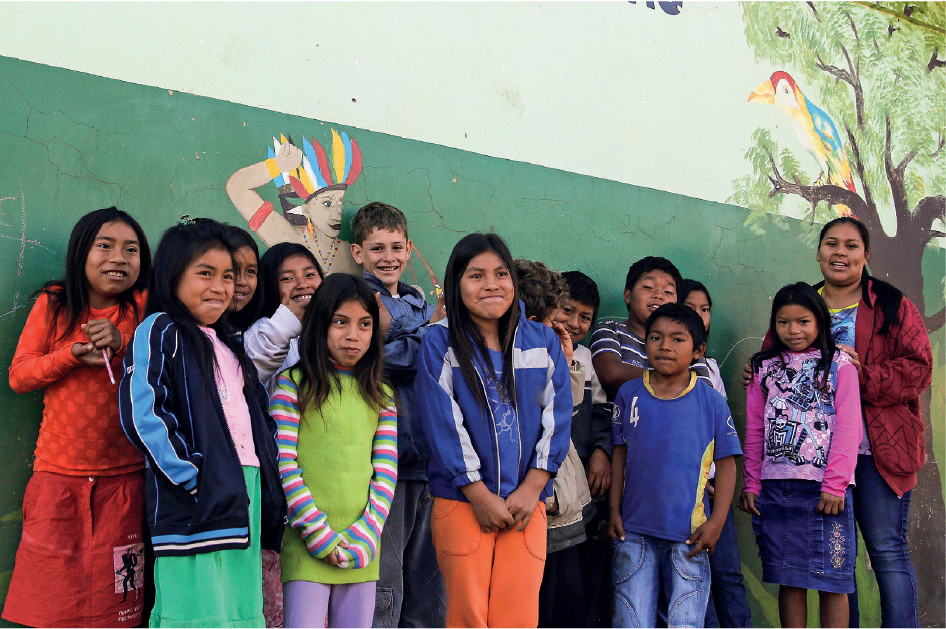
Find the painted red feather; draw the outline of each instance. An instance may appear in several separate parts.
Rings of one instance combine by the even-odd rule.
[[[352,163],[349,171],[349,175],[344,183],[347,185],[351,185],[360,176],[363,167],[362,162],[362,157],[360,149],[355,139],[351,139],[352,151]]]
[[[312,146],[316,153],[319,168],[322,176],[325,181],[327,186],[333,185],[333,179],[330,172],[328,161],[325,151],[318,141],[317,142],[313,136],[312,141]]]

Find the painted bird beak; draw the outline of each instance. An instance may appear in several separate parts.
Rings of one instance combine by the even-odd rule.
[[[746,102],[759,102],[765,104],[774,104],[775,89],[770,80],[769,79],[755,88],[748,98]]]

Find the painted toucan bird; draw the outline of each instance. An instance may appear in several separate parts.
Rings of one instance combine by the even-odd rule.
[[[777,71],[772,74],[769,80],[756,87],[748,98],[748,102],[757,102],[773,104],[783,113],[789,116],[799,140],[804,148],[811,154],[822,170],[814,185],[832,184],[856,192],[855,186],[847,161],[841,137],[834,122],[829,115],[805,97],[792,77],[784,71]],[[835,205],[835,210],[842,216],[851,216],[851,210],[846,205]]]

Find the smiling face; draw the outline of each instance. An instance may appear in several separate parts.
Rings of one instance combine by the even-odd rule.
[[[93,308],[102,309],[117,305],[119,296],[134,285],[138,278],[140,270],[140,244],[134,230],[122,221],[112,221],[102,225],[97,234],[87,255],[84,269],[88,291],[89,305]]]
[[[403,232],[375,228],[361,244],[351,244],[352,255],[356,263],[363,265],[364,270],[378,277],[389,291],[393,294],[397,294],[397,284],[406,267],[412,251],[412,243]]]
[[[178,283],[176,295],[199,325],[209,326],[215,323],[229,306],[234,290],[234,276],[233,261],[229,252],[225,249],[215,248],[207,251],[192,261],[185,269]]]
[[[509,310],[515,297],[515,289],[510,270],[493,250],[489,250],[472,257],[460,279],[460,287],[461,299],[473,321],[485,336],[497,330],[499,319]]]
[[[787,304],[779,309],[776,313],[775,322],[776,333],[781,341],[792,351],[801,352],[807,349],[814,343],[818,336],[819,330],[815,314],[810,310],[798,304]]]
[[[710,328],[711,318],[711,308],[707,294],[700,290],[691,290],[684,300],[684,304],[699,314],[708,333]]]
[[[693,361],[701,357],[705,349],[705,344],[695,348],[692,337],[684,324],[673,320],[667,317],[661,317],[653,322],[645,342],[646,353],[650,364],[656,372],[665,377],[677,376],[688,371]]]
[[[373,328],[373,318],[361,302],[352,300],[342,303],[333,314],[327,334],[327,346],[331,359],[339,365],[346,368],[354,367],[369,348],[372,340]]]
[[[233,255],[237,265],[234,292],[231,307],[234,311],[240,311],[248,304],[256,292],[258,281],[258,261],[255,253],[251,247],[244,245]]]
[[[317,194],[305,204],[289,211],[292,213],[304,215],[311,223],[314,230],[330,238],[338,238],[341,227],[341,223],[344,189],[327,189]],[[300,228],[305,230],[306,226]]]
[[[296,254],[286,258],[280,266],[277,278],[280,303],[288,305],[291,301],[306,307],[322,281],[314,264],[306,255]]]
[[[629,307],[628,328],[639,337],[644,337],[644,326],[647,319],[654,310],[665,303],[676,303],[676,285],[672,276],[664,271],[653,269],[642,274],[631,290],[624,290],[624,301]]]
[[[583,339],[587,334],[592,324],[594,316],[594,309],[590,306],[578,301],[570,299],[566,299],[563,305],[557,312],[556,320],[562,323],[566,330],[569,334],[573,343],[577,343]]]
[[[849,287],[859,285],[865,265],[869,262],[870,252],[865,249],[865,244],[858,229],[850,223],[839,223],[827,231],[819,246],[816,258],[819,264],[826,283],[838,287]]]

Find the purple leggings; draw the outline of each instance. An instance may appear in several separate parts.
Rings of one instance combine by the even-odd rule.
[[[283,583],[284,613],[284,628],[310,627],[341,627],[364,628],[371,627],[375,605],[376,581],[350,584],[326,584],[297,580]]]

